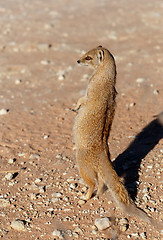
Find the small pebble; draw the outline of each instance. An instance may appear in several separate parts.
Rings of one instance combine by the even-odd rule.
[[[9,181],[10,180],[13,178],[13,173],[8,173],[5,175],[5,179]]]
[[[25,225],[24,221],[20,220],[16,220],[12,221],[10,225],[12,229],[13,228],[15,230],[19,231],[23,231],[25,227]]]
[[[49,136],[48,135],[44,135],[43,137],[45,140],[49,138]]]
[[[92,232],[95,236],[97,234],[97,230],[93,230]]]
[[[8,162],[8,164],[12,164],[17,160],[15,159],[9,159]]]
[[[54,236],[59,237],[59,239],[62,239],[62,234],[60,230],[54,230],[52,234]]]
[[[73,183],[71,183],[70,186],[71,189],[75,189],[76,185]]]
[[[75,232],[73,233],[73,237],[78,238],[79,236],[79,234]]]
[[[144,78],[137,78],[136,81],[137,83],[141,83],[146,81],[146,79]]]
[[[138,238],[139,236],[139,234],[137,233],[132,233],[131,235],[134,237]]]
[[[31,154],[29,158],[30,160],[33,159],[40,159],[40,155],[38,154]]]
[[[55,193],[50,194],[52,195],[52,197],[56,198],[60,198],[62,195],[62,193],[57,192]]]
[[[125,224],[120,226],[120,231],[125,232],[128,228],[129,227]]]
[[[39,191],[40,193],[44,193],[45,191],[45,186],[39,186]]]
[[[18,153],[19,158],[20,157],[24,157],[25,155],[25,153]]]
[[[15,84],[18,85],[23,81],[21,79],[17,79],[16,81],[15,79]]]
[[[37,44],[39,45],[37,46],[40,51],[46,51],[53,46],[51,44],[43,43],[39,43],[41,44]]]
[[[41,182],[43,180],[39,178],[38,177],[35,181],[36,184]]]
[[[137,103],[133,102],[128,105],[131,107],[132,107],[136,105],[136,104]]]
[[[61,70],[57,72],[58,80],[61,81],[65,79],[65,70]]]
[[[146,232],[142,232],[140,235],[143,239],[147,239],[147,237]]]
[[[55,203],[58,202],[58,198],[53,198],[52,197],[51,202]]]
[[[58,78],[59,81],[61,81],[65,79],[65,75],[59,75]]]
[[[5,109],[1,109],[0,111],[0,115],[5,115],[9,112],[8,108],[7,110]]]
[[[153,93],[154,95],[158,95],[159,94],[159,90],[154,90]]]
[[[120,224],[128,224],[128,222],[129,222],[127,218],[121,218],[119,221]]]
[[[98,229],[99,230],[103,230],[109,227],[110,227],[111,223],[109,219],[110,218],[105,217],[103,218],[99,218],[95,220],[95,224]]]
[[[9,207],[10,205],[10,201],[7,199],[0,199],[0,208]]]
[[[80,200],[79,199],[78,204],[81,205],[85,204],[86,201],[84,200]]]
[[[42,60],[41,63],[43,65],[47,65],[51,62],[48,60]]]

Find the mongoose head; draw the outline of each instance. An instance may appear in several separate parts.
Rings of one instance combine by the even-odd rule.
[[[102,65],[103,62],[107,55],[108,58],[108,54],[111,55],[108,50],[102,47],[103,46],[98,46],[98,47],[91,50],[84,54],[77,62],[77,63],[85,66],[89,66],[95,69],[100,65]]]

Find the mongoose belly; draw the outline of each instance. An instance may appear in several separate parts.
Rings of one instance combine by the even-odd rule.
[[[105,123],[105,116],[102,110],[102,108],[100,105],[99,107],[97,106],[93,108],[90,105],[90,108],[88,105],[84,106],[80,109],[78,114],[76,117],[75,121],[74,130],[75,142],[77,147],[82,148],[86,147],[87,148],[97,144],[100,145],[102,144],[102,136],[103,130]]]

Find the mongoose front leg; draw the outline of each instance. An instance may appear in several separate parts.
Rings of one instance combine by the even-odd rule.
[[[91,198],[95,187],[97,175],[93,169],[87,164],[86,163],[84,159],[84,157],[82,157],[82,153],[78,153],[78,159],[77,157],[78,163],[78,165],[81,176],[86,184],[87,184],[88,188],[88,190],[87,194],[80,197],[81,199],[85,200],[89,200]]]
[[[87,96],[84,96],[80,98],[79,99],[75,108],[71,110],[75,111],[79,110],[81,106],[86,104],[87,98]]]
[[[87,194],[80,197],[80,199],[88,201],[86,200],[89,200],[91,198],[94,190],[95,185],[93,184],[88,186],[90,187],[89,188]]]

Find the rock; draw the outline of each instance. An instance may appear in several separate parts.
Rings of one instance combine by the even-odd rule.
[[[137,103],[133,102],[129,104],[129,107],[132,107],[136,105],[136,104]]]
[[[38,154],[31,154],[29,158],[30,160],[33,159],[38,159],[39,160],[40,159],[40,155]]]
[[[10,159],[8,160],[8,164],[12,164],[16,161],[15,157],[14,159]]]
[[[92,230],[92,234],[97,235],[97,230]]]
[[[49,135],[45,135],[44,134],[43,139],[45,139],[45,140],[49,138]]]
[[[8,173],[5,175],[5,179],[9,181],[10,180],[12,179],[14,175],[12,174],[14,173]]]
[[[1,109],[0,111],[0,115],[5,115],[9,112],[8,108],[7,110],[5,109]]]
[[[58,192],[54,193],[53,193],[50,195],[54,198],[60,198],[62,195],[62,193]]]
[[[139,235],[138,233],[132,233],[131,235],[136,238],[138,239]]]
[[[23,82],[22,81],[21,79],[16,79],[15,82],[16,85],[18,85]]]
[[[36,184],[40,183],[42,180],[41,178],[37,178],[35,181]]]
[[[61,81],[65,79],[65,70],[61,70],[57,72],[58,80]]]
[[[20,157],[23,157],[27,154],[23,153],[18,153],[19,158]]]
[[[141,234],[140,232],[140,236],[143,238],[141,239],[147,239],[147,237],[146,232],[142,232]]]
[[[73,237],[78,238],[79,238],[79,234],[77,232],[73,232]]]
[[[45,186],[39,186],[39,191],[40,193],[44,193],[45,191]]]
[[[28,189],[31,190],[38,190],[38,186],[36,184],[32,183],[33,184],[29,185]]]
[[[10,206],[10,201],[7,199],[0,199],[0,208],[2,208]]]
[[[120,231],[125,232],[128,228],[129,227],[125,224],[120,226]]]
[[[119,220],[120,227],[120,231],[125,232],[128,228],[128,222],[129,222],[127,218],[123,218]]]
[[[58,198],[53,198],[52,197],[51,202],[54,203],[58,202]]]
[[[95,224],[98,229],[99,230],[103,230],[109,227],[110,227],[111,223],[109,219],[110,218],[105,217],[103,218],[99,218],[95,220]]]
[[[43,43],[39,43],[41,44],[37,44],[39,45],[37,46],[39,50],[44,52],[45,51],[46,51],[52,47],[52,45],[51,44]]]
[[[146,81],[146,79],[144,78],[140,78],[142,77],[136,79],[137,84],[138,83],[141,83]]]
[[[153,93],[154,95],[158,95],[159,94],[159,90],[154,90]]]
[[[10,225],[12,229],[13,228],[15,230],[19,231],[23,231],[25,229],[25,225],[24,221],[20,220],[16,220],[12,221]]]
[[[71,189],[75,189],[76,186],[75,183],[71,183],[70,186]]]
[[[85,204],[86,201],[81,199],[81,200],[78,201],[78,204],[81,205]]]
[[[73,230],[76,232],[77,232],[77,233],[82,235],[83,234],[83,230],[82,232],[81,228],[77,227]]]
[[[54,230],[52,233],[53,236],[59,237],[59,239],[63,239],[62,234],[60,230]]]
[[[59,81],[61,81],[65,79],[65,76],[63,75],[59,75],[58,78]]]
[[[36,194],[33,193],[29,194],[29,195],[31,199],[32,200],[36,200]]]
[[[40,63],[43,65],[47,65],[51,62],[48,60],[42,60]]]
[[[119,222],[121,225],[124,224],[128,224],[128,222],[129,222],[127,218],[121,218],[119,221]]]

